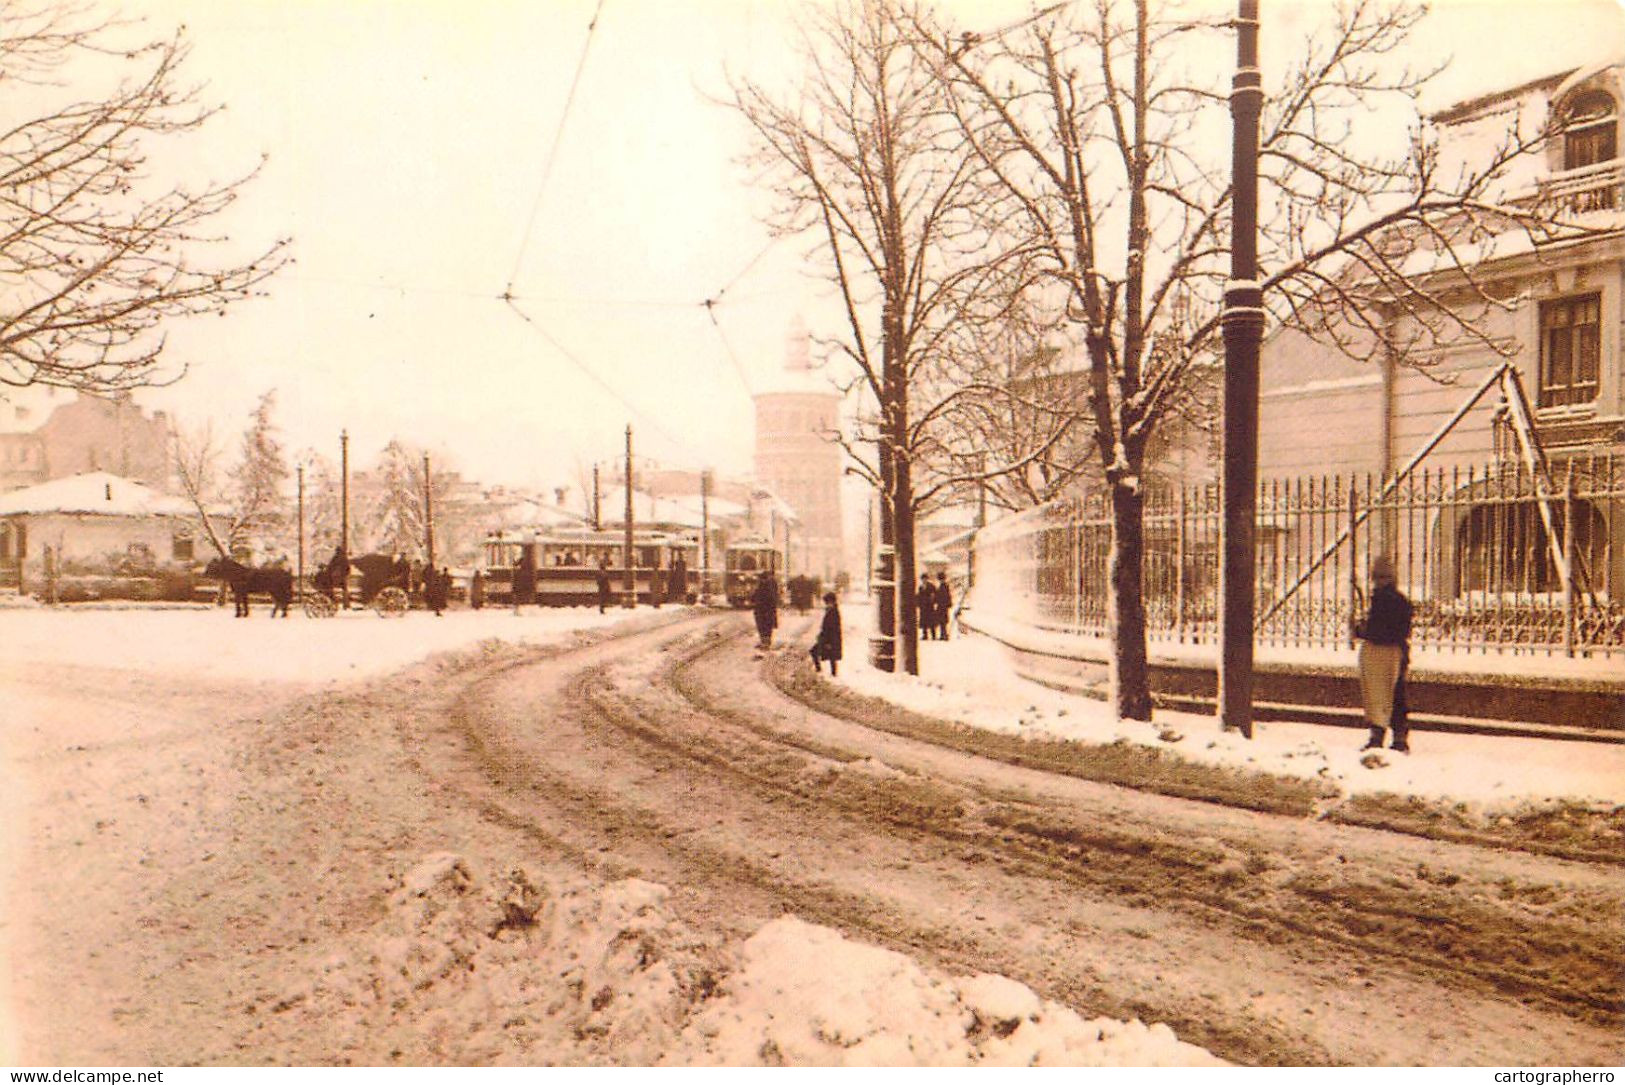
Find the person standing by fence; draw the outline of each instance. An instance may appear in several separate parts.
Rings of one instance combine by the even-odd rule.
[[[1398,591],[1393,560],[1385,554],[1372,559],[1370,574],[1372,588],[1369,608],[1363,618],[1354,619],[1353,633],[1361,642],[1358,651],[1358,666],[1363,702],[1369,729],[1369,737],[1364,749],[1380,749],[1393,719],[1395,700],[1408,651],[1412,619],[1412,607],[1408,599]],[[1406,731],[1396,728],[1392,747],[1399,752],[1409,752]]]

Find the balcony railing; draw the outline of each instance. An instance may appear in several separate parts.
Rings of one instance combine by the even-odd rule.
[[[1625,160],[1614,160],[1556,174],[1537,183],[1535,190],[1520,202],[1543,207],[1563,213],[1576,214],[1625,208]]]

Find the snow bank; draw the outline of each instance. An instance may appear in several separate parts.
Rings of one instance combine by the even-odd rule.
[[[1188,1066],[1224,1064],[1204,1049],[1181,1042],[1167,1026],[1084,1018],[1068,1007],[1041,999],[1027,987],[1005,977],[985,974],[956,979],[931,972],[902,954],[845,939],[840,933],[786,915],[767,924],[742,945],[740,968],[724,980],[721,994],[684,1031],[679,1048],[665,1061],[696,1065],[909,1066]]]
[[[0,609],[0,637],[7,646],[7,663],[65,663],[217,679],[321,683],[386,674],[434,653],[464,648],[487,639],[533,644],[553,643],[574,632],[599,628],[657,613],[648,608],[599,614],[595,608],[526,608],[516,615],[511,609],[453,610],[438,618],[422,611],[387,620],[370,611],[349,611],[328,619],[309,619],[298,613],[286,619],[267,618],[268,608],[257,608],[249,619],[235,619],[229,608],[148,609],[34,608]]]
[[[1176,1038],[1166,1026],[1104,1019],[1089,1020],[1005,977],[985,975],[956,979],[928,971],[901,954],[848,940],[839,933],[786,915],[767,924],[746,941],[720,954],[701,945],[669,906],[666,887],[632,878],[607,885],[551,880],[523,866],[493,875],[462,855],[446,852],[426,856],[391,885],[376,923],[349,934],[344,948],[313,963],[302,980],[266,994],[246,1010],[268,1029],[290,1031],[316,1046],[304,1056],[319,1062],[482,1065],[531,1062],[687,1066],[748,1065],[1218,1065],[1221,1060]],[[709,960],[734,956],[738,967],[720,980]]]
[[[492,876],[456,853],[430,855],[401,876],[384,901],[383,916],[374,926],[352,934],[345,948],[314,964],[307,979],[285,990],[267,993],[250,1011],[273,1028],[289,1028],[321,1047],[306,1055],[322,1062],[485,1065],[534,1061],[649,1065],[674,1042],[691,1006],[711,990],[713,982],[687,931],[666,906],[666,887],[631,879],[604,886],[553,882],[523,866]]]
[[[1330,782],[1344,794],[1387,792],[1439,800],[1480,804],[1493,811],[1559,800],[1609,805],[1625,802],[1625,746],[1515,737],[1412,732],[1410,755],[1382,751],[1378,767],[1368,768],[1360,760],[1365,731],[1289,721],[1256,723],[1252,741],[1222,731],[1213,716],[1158,710],[1153,724],[1117,719],[1105,702],[1052,690],[1017,676],[1003,648],[988,638],[973,635],[920,644],[921,676],[887,674],[870,668],[863,650],[849,652],[838,681],[859,693],[879,697],[926,715],[994,731],[1102,744],[1121,740],[1160,748],[1195,760]],[[847,644],[866,644],[870,611],[854,606],[846,610]]]

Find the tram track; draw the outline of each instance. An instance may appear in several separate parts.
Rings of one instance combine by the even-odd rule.
[[[442,732],[421,748],[420,768],[497,820],[572,863],[612,876],[631,874],[672,884],[685,910],[720,940],[747,932],[784,909],[959,970],[1001,971],[1088,1012],[1166,1021],[1184,1037],[1241,1062],[1533,1061],[1558,1049],[1573,1063],[1617,1058],[1618,990],[1597,972],[1618,956],[1603,931],[1618,914],[1619,888],[1587,866],[1536,859],[1537,876],[1512,883],[1545,886],[1555,895],[1541,916],[1515,898],[1497,903],[1494,888],[1523,866],[1489,852],[1143,794],[989,761],[820,714],[763,683],[733,615],[703,617],[472,677],[448,700]],[[1412,1012],[1421,1034],[1397,1044],[1374,1029],[1357,1036],[1341,1024],[1348,1014],[1387,1014]]]

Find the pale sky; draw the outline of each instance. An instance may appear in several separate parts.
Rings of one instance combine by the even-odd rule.
[[[293,236],[297,263],[269,284],[273,297],[239,306],[228,318],[174,327],[169,348],[191,368],[178,387],[141,394],[140,401],[235,433],[262,390],[279,389],[278,417],[290,450],[314,444],[336,459],[338,429],[348,426],[357,463],[366,464],[392,436],[424,446],[484,482],[532,485],[575,480],[577,462],[616,455],[626,423],[634,424],[639,451],[681,465],[748,471],[753,425],[747,388],[700,303],[733,281],[717,315],[752,388],[766,388],[783,360],[786,329],[799,311],[819,326],[828,289],[804,272],[806,242],[779,242],[749,268],[769,239],[755,215],[765,204],[736,160],[746,145],[740,120],[706,96],[724,94],[724,69],[772,80],[790,61],[789,4],[776,0],[606,0],[546,187],[542,173],[597,0],[148,0],[133,6],[157,29],[185,22],[194,48],[187,72],[229,108],[206,129],[193,167],[224,176],[269,153],[266,170],[245,194],[230,228],[236,237]],[[1625,15],[1612,0],[1443,0],[1421,28],[1419,57],[1457,56],[1429,107],[1580,64],[1608,49],[1625,54]],[[1265,0],[1264,64],[1289,45],[1318,5]],[[997,25],[1031,6],[1023,0],[964,0],[950,6],[966,25]],[[512,280],[522,308],[577,360],[565,355],[497,298]]]

